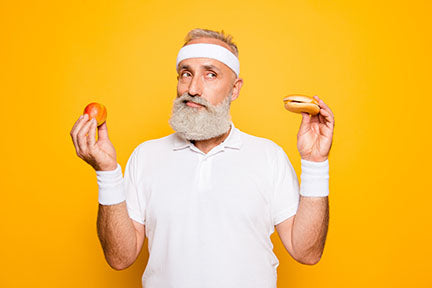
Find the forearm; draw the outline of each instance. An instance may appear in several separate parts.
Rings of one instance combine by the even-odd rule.
[[[98,236],[102,246],[108,264],[114,269],[119,270],[129,267],[135,260],[138,254],[137,243],[137,234],[133,223],[128,214],[125,198],[123,176],[119,163],[115,170],[103,171],[96,171],[99,191],[99,207],[97,221],[97,228]]]
[[[137,245],[136,232],[131,219],[129,217],[126,206],[126,202],[125,201],[114,205],[99,205],[97,221],[97,228],[98,236],[100,241],[107,261],[112,268],[119,270],[129,267],[135,260],[137,256]]]
[[[329,220],[329,206],[328,202],[329,186],[329,166],[327,160],[322,162],[309,161],[302,159],[301,164],[302,172],[301,176],[300,197],[299,206],[293,221],[292,234],[292,248],[296,256],[297,260],[306,264],[316,264],[320,259],[323,251],[327,233]]]
[[[297,259],[298,260],[306,264],[316,264],[320,259],[323,252],[328,228],[329,218],[329,210],[328,197],[306,197],[300,196],[300,201],[298,209],[293,222],[292,239],[292,246]]]

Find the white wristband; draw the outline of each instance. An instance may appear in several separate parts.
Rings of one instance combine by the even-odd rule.
[[[112,205],[117,204],[126,200],[123,184],[123,178],[121,166],[117,163],[117,167],[115,170],[107,171],[96,171],[98,187],[99,189],[98,199],[100,204],[105,205]]]
[[[315,162],[301,159],[301,169],[302,171],[301,176],[300,195],[307,197],[325,197],[329,195],[329,166],[328,159],[322,162]]]

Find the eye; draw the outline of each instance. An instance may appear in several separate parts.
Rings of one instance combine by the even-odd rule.
[[[180,76],[181,74],[181,78],[189,77],[191,75],[190,72],[186,71],[182,71],[184,72],[181,72]]]
[[[217,74],[213,72],[208,72],[207,75],[208,78],[213,79],[217,77]]]

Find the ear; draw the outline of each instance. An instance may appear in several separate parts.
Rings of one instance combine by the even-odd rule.
[[[233,101],[238,98],[240,91],[241,88],[243,84],[243,79],[241,78],[236,78],[233,85],[233,89],[231,101]]]

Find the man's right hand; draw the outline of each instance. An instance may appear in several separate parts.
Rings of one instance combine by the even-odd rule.
[[[115,170],[117,167],[116,151],[108,136],[106,121],[98,127],[95,119],[89,119],[87,114],[85,114],[76,121],[70,133],[74,145],[78,156],[90,165],[97,171],[108,171]],[[98,139],[96,142],[96,130],[98,130]]]

